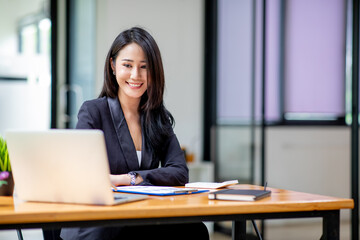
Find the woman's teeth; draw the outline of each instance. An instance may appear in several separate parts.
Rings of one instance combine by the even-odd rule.
[[[132,87],[140,87],[141,85],[141,83],[137,84],[133,83],[127,83]]]

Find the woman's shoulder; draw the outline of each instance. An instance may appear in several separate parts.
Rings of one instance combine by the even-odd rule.
[[[82,105],[79,111],[78,116],[78,122],[76,128],[81,129],[93,129],[91,128],[98,129],[102,129],[102,122],[104,118],[103,116],[107,116],[108,107],[106,105],[106,97],[101,97],[103,98],[94,99],[85,101]]]
[[[92,108],[92,107],[99,108],[99,107],[101,108],[105,106],[106,104],[107,106],[107,97],[102,97],[98,98],[85,101],[83,104],[85,106],[89,108],[89,107]]]
[[[107,97],[103,97],[95,99],[85,101],[82,105],[79,112],[87,112],[94,116],[95,115],[100,115],[107,112],[109,108],[108,107],[107,101]]]

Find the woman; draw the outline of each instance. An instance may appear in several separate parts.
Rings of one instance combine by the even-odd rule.
[[[188,182],[188,171],[182,150],[172,128],[174,121],[173,117],[166,109],[163,104],[164,76],[162,61],[159,49],[155,41],[149,33],[140,28],[134,27],[119,34],[114,41],[106,57],[103,88],[98,99],[85,102],[81,107],[78,116],[77,129],[101,129],[104,133],[111,173],[111,182],[115,185],[151,185],[174,186],[183,185]],[[187,224],[135,227],[104,227],[63,229],[60,236],[64,239],[128,239],[152,238],[157,239],[187,239],[192,236],[196,239],[209,239],[208,232],[203,223],[197,224]]]

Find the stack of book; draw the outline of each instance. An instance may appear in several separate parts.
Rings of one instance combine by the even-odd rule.
[[[266,190],[266,186],[262,189],[236,189],[236,186],[231,186],[237,184],[238,184],[238,180],[229,180],[231,181],[219,182],[195,182],[186,184],[185,187],[205,189],[211,190],[208,196],[209,199],[214,200],[223,200],[244,201],[254,201],[271,195],[271,191]],[[222,189],[219,188],[224,188],[229,187],[230,188]]]

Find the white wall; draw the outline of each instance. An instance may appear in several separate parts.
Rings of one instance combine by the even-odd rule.
[[[268,182],[268,186],[277,188],[330,196],[347,198],[351,198],[351,131],[350,127],[341,126],[293,127],[269,127],[266,132],[266,179]],[[350,221],[350,210],[341,210],[341,220]],[[307,222],[310,220],[306,219],[303,221]]]
[[[329,195],[337,197],[350,197],[350,164],[351,160],[350,147],[350,142],[351,138],[350,131],[350,127],[271,127],[267,130],[266,143],[266,173],[269,184],[274,187],[319,194]]]
[[[97,5],[97,31],[96,68],[97,74],[96,91],[95,95],[98,95],[101,89],[103,81],[103,70],[106,55],[112,42],[121,31],[134,26],[141,26],[150,32],[157,42],[161,51],[164,64],[166,84],[165,97],[165,105],[175,118],[176,125],[174,130],[181,144],[187,147],[191,150],[195,151],[196,161],[200,161],[201,157],[202,142],[203,70],[203,11],[204,5],[203,0],[135,0],[131,1],[115,0],[98,0]]]

